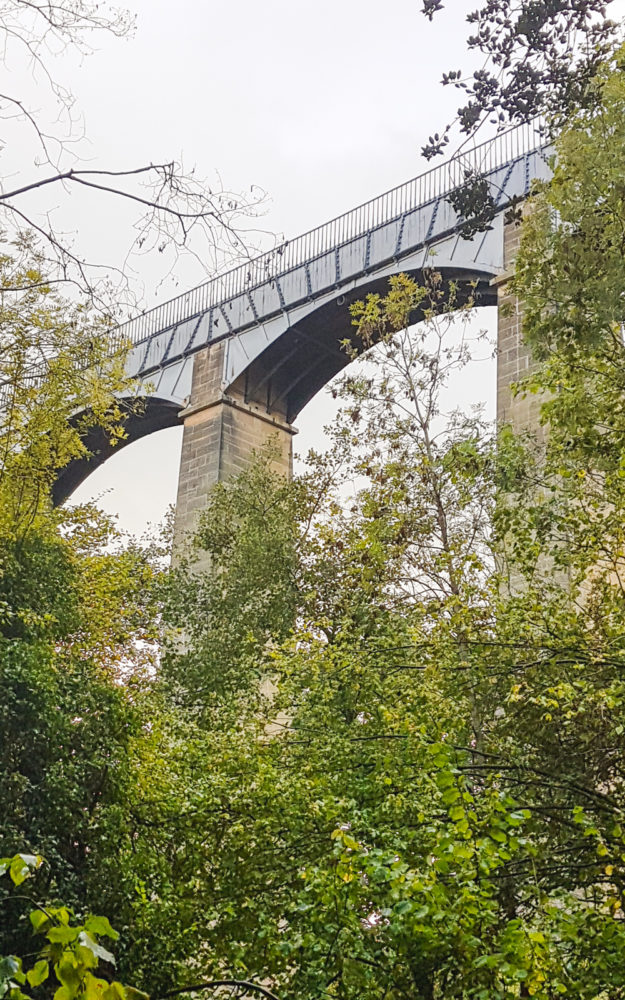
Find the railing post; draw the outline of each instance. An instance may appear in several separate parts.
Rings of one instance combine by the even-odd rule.
[[[249,271],[259,284],[266,279],[268,272],[278,276],[314,257],[328,251],[339,242],[354,239],[372,228],[399,216],[410,209],[434,200],[446,194],[461,182],[462,164],[468,164],[487,173],[505,164],[509,159],[519,157],[541,146],[539,142],[532,142],[534,124],[512,128],[479,145],[457,155],[413,179],[314,229],[288,244],[288,251],[274,270],[275,250],[260,255],[252,261],[237,267],[121,325],[122,335],[135,344],[225,299],[232,297],[252,287],[245,279]],[[516,144],[516,155],[511,155]]]

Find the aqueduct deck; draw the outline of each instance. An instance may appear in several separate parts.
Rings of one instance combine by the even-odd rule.
[[[509,267],[515,253],[516,233],[504,224],[504,211],[513,199],[527,197],[533,180],[549,176],[548,158],[539,134],[529,126],[514,129],[471,149],[343,215],[133,319],[119,328],[119,335],[131,344],[127,364],[128,374],[151,386],[144,415],[128,422],[128,442],[183,420],[185,425],[178,503],[178,520],[182,529],[190,525],[211,484],[243,467],[250,452],[273,434],[279,442],[284,469],[290,468],[292,423],[305,404],[349,361],[339,344],[352,333],[348,304],[370,291],[384,289],[389,276],[402,272],[418,276],[433,266],[447,280],[476,283],[480,304],[495,305],[506,291],[497,281]],[[485,176],[498,210],[491,229],[466,240],[458,233],[462,223],[446,196],[463,182],[468,170]],[[506,388],[528,364],[515,315],[499,327],[499,414],[504,417],[511,403]],[[65,469],[56,485],[57,500],[63,500],[109,452],[104,442],[93,441],[94,458],[88,463],[77,463]]]

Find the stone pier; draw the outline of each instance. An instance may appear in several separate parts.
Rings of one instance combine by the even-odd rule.
[[[287,476],[292,475],[292,440],[296,430],[287,422],[285,412],[251,401],[243,383],[227,387],[224,377],[226,343],[222,341],[197,353],[194,359],[191,395],[187,406],[180,415],[184,425],[174,532],[174,552],[179,551],[195,528],[200,511],[205,507],[210,489],[216,483],[232,477],[246,468],[254,454],[270,443],[275,450],[275,469]]]
[[[539,431],[540,398],[534,395],[514,396],[510,386],[527,376],[531,370],[533,362],[530,350],[524,343],[522,333],[522,311],[518,300],[509,288],[509,281],[514,269],[514,263],[520,246],[521,226],[508,221],[503,226],[504,254],[504,273],[492,281],[498,292],[497,383],[497,426],[510,424],[517,433],[529,429]]]
[[[194,355],[190,397],[180,416],[184,423],[184,430],[175,521],[174,552],[180,552],[186,539],[196,526],[199,513],[205,506],[211,486],[237,474],[247,467],[253,454],[271,443],[275,452],[275,469],[287,476],[292,475],[292,441],[295,430],[290,422],[301,407],[292,392],[292,386],[301,387],[307,379],[320,387],[342,365],[338,345],[342,327],[335,333],[331,318],[339,317],[346,325],[350,319],[347,307],[334,305],[334,312],[320,314],[313,336],[302,324],[290,334],[292,343],[286,353],[274,350],[274,354],[252,356],[249,366],[233,380],[228,345],[236,342],[224,339],[201,350]],[[494,233],[499,243],[499,269],[503,261],[504,271],[489,282],[496,290],[498,311],[497,388],[497,422],[501,426],[509,422],[517,432],[528,429],[539,430],[540,399],[536,396],[514,396],[510,385],[524,378],[532,368],[531,353],[523,342],[521,309],[509,285],[520,243],[521,227],[508,221]],[[323,330],[329,330],[327,342],[322,339]],[[304,400],[314,394],[307,388]]]

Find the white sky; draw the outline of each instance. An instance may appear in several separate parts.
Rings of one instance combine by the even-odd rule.
[[[229,189],[261,185],[272,197],[261,227],[292,237],[427,169],[418,152],[429,134],[442,127],[459,102],[457,93],[438,84],[443,70],[467,68],[464,14],[476,6],[475,0],[451,0],[432,25],[419,13],[420,0],[318,0],[311,4],[287,0],[177,0],[136,0],[128,4],[137,14],[137,30],[132,40],[99,39],[100,50],[79,64],[65,60],[64,69],[85,118],[93,165],[120,168],[180,156],[203,177],[217,169]],[[118,514],[121,526],[136,533],[160,517],[175,498],[181,429],[168,430],[127,447],[96,471],[74,495],[75,501],[101,495],[101,506]],[[118,264],[131,240],[126,220],[105,199],[81,204],[77,226],[81,245]],[[299,417],[298,452],[319,444],[319,429],[331,411],[327,395],[321,393]],[[458,391],[467,399],[488,398],[492,413],[494,394],[493,364],[480,366]],[[199,282],[203,276],[189,265],[178,274],[178,282],[146,296],[148,307]]]

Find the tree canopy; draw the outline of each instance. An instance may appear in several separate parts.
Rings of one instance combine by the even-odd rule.
[[[79,951],[79,936],[119,931],[116,978],[161,999],[205,981],[213,991],[254,987],[264,994],[345,1000],[487,1000],[525,997],[617,1000],[625,995],[625,702],[623,304],[624,55],[620,48],[593,73],[593,110],[581,104],[557,139],[553,180],[537,189],[525,218],[513,287],[524,306],[524,333],[537,365],[516,391],[540,395],[544,435],[487,427],[480,411],[459,412],[449,381],[476,349],[465,324],[472,310],[433,273],[422,284],[402,274],[351,310],[362,353],[335,388],[343,404],[327,455],[311,454],[304,474],[290,483],[271,472],[271,453],[260,453],[248,471],[214,488],[188,559],[164,569],[160,550],[122,544],[110,523],[90,510],[54,511],[48,496],[54,472],[84,447],[80,426],[66,424],[78,399],[112,435],[124,431],[111,400],[122,378],[114,359],[102,359],[92,385],[78,362],[94,333],[88,313],[75,312],[37,278],[5,320],[16,347],[6,354],[15,416],[2,430],[0,549],[0,704],[3,866],[19,878],[35,857],[38,900],[66,926],[53,956],[82,976],[103,979],[98,996],[133,1000],[133,993],[108,983],[102,953]],[[1,995],[36,983],[46,957],[32,953],[30,901],[3,890],[0,903]],[[41,393],[30,395],[28,361],[41,349],[55,359]],[[426,320],[416,332],[407,325],[417,303]],[[3,265],[19,277],[25,263],[12,257]]]
[[[442,85],[456,87],[467,101],[458,108],[456,120],[430,139],[423,149],[423,155],[429,159],[441,153],[450,141],[453,125],[458,124],[461,133],[472,137],[487,122],[502,127],[530,122],[540,118],[557,130],[565,122],[569,114],[582,107],[592,107],[596,95],[595,78],[605,59],[609,56],[620,30],[617,22],[609,18],[611,0],[485,0],[465,16],[468,27],[467,51],[482,56],[482,64],[469,75],[453,68],[442,75]],[[446,16],[442,13],[448,5],[439,0],[422,0],[422,12],[429,20]]]
[[[123,320],[129,308],[135,310],[140,303],[127,258],[147,253],[160,254],[170,268],[175,268],[179,254],[192,253],[211,274],[246,252],[252,238],[248,223],[264,200],[264,192],[253,186],[246,192],[229,191],[217,177],[209,184],[177,157],[135,163],[93,164],[94,152],[85,142],[85,124],[76,97],[63,74],[62,55],[82,57],[92,52],[102,36],[128,38],[136,29],[132,12],[93,0],[0,0],[0,39],[3,55],[0,65],[0,120],[3,130],[3,146],[0,152],[0,234],[3,248],[25,232],[36,242],[48,281],[67,287],[97,308],[103,315]],[[88,258],[67,232],[66,212],[72,191],[90,195],[94,204],[113,201],[127,204],[137,212],[129,221],[128,254],[125,264]],[[34,93],[28,93],[27,76],[33,77]],[[6,280],[3,285],[5,297],[14,289]],[[23,277],[15,290],[19,296],[25,287]]]

